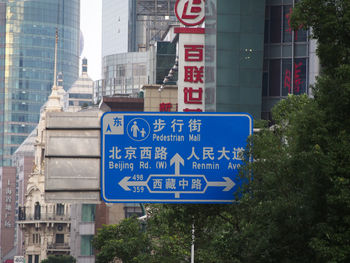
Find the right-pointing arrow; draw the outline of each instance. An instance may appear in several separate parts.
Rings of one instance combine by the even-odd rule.
[[[208,182],[207,184],[209,188],[211,186],[216,187],[226,187],[222,190],[224,191],[228,191],[232,189],[235,185],[235,183],[228,177],[224,177],[222,178],[226,181],[222,182]]]

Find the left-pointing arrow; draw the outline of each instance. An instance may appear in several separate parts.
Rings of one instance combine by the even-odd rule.
[[[119,183],[120,186],[126,191],[131,191],[130,186],[147,186],[147,183],[144,181],[130,181],[128,180],[132,177],[124,177]]]

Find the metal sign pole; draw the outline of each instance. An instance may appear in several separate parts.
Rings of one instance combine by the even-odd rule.
[[[195,231],[194,222],[192,225],[192,238],[191,253],[191,263],[194,263],[194,251],[195,235]]]

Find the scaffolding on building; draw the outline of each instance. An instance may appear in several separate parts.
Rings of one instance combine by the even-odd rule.
[[[164,35],[168,30],[170,25],[177,24],[174,9],[176,0],[136,0],[136,21],[141,24],[144,31],[144,40],[138,44],[138,50],[148,50],[149,45],[151,45],[156,41],[161,41]]]

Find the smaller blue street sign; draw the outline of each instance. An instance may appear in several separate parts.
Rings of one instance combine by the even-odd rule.
[[[234,114],[216,113],[122,113],[108,112],[101,117],[101,197],[106,202],[182,203],[228,203],[233,201],[235,192],[241,183],[238,177],[238,171],[243,163],[242,154],[246,148],[247,138],[253,133],[253,119],[249,114],[241,113]]]

